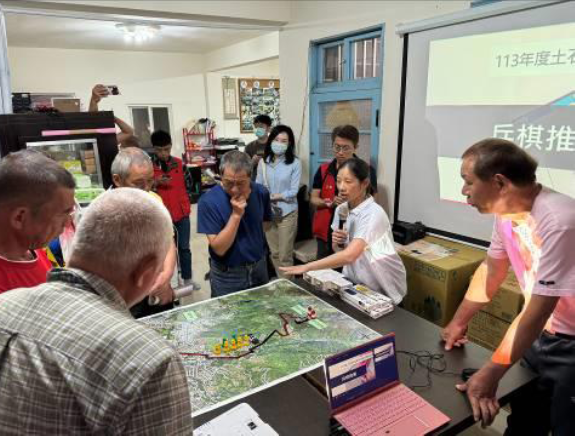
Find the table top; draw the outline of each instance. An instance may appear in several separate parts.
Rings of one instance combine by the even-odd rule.
[[[329,434],[329,425],[330,411],[326,398],[302,376],[299,376],[234,402],[198,416],[194,418],[194,427],[198,427],[243,402],[248,403],[258,414],[262,420],[268,424],[281,435],[317,436]]]
[[[463,347],[446,352],[440,339],[441,328],[422,318],[401,308],[395,308],[393,312],[375,320],[350,306],[341,300],[313,292],[317,296],[381,334],[396,333],[396,350],[409,352],[424,351],[434,354],[443,354],[446,365],[446,372],[460,373],[465,368],[479,368],[491,357],[491,352],[473,343],[468,343]],[[413,388],[414,391],[451,418],[449,425],[442,428],[437,434],[455,434],[474,424],[470,406],[465,395],[455,389],[455,384],[462,381],[460,377],[449,374],[438,375],[432,374],[430,388]],[[502,405],[507,404],[515,391],[532,381],[536,377],[533,373],[517,364],[510,369],[499,385],[497,396]],[[420,366],[410,379],[409,357],[398,352],[398,363],[401,382],[409,386],[427,384],[427,371]],[[323,368],[308,373],[312,380],[316,381],[318,387],[326,386]]]
[[[419,366],[413,374],[410,368],[409,357],[399,351],[415,352],[424,351],[434,354],[443,354],[447,372],[460,374],[464,368],[479,368],[491,357],[491,352],[475,344],[467,344],[463,348],[445,352],[439,337],[441,328],[401,308],[395,308],[393,312],[375,320],[339,299],[311,289],[309,285],[301,280],[293,281],[333,306],[381,334],[395,333],[400,378],[407,386],[424,385],[428,383],[426,370]],[[244,401],[251,405],[264,421],[268,423],[281,434],[316,435],[329,435],[329,424],[330,412],[325,393],[325,380],[323,367],[249,396],[240,401]],[[461,382],[461,378],[453,374],[430,374],[431,386],[424,388],[415,388],[413,390],[452,419],[450,423],[435,433],[445,435],[456,434],[474,424],[471,410],[465,395],[455,390],[455,384]],[[534,380],[535,374],[516,364],[501,381],[497,394],[499,400],[502,405],[506,404],[519,389]],[[197,417],[194,423],[198,426],[235,406],[236,402]]]

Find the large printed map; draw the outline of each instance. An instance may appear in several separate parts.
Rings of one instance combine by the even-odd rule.
[[[215,299],[205,301],[140,320],[149,325],[170,341],[181,354],[187,374],[194,416],[208,411],[320,366],[326,357],[376,338],[378,334],[347,315],[287,280],[277,280],[266,285]],[[311,319],[307,317],[310,306],[315,311],[316,319]],[[233,350],[231,346],[232,339],[240,344]],[[224,353],[223,342],[227,341],[228,351]]]

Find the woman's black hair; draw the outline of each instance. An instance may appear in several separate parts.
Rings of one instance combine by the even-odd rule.
[[[355,157],[347,160],[339,167],[338,174],[343,168],[348,168],[351,173],[362,183],[366,180],[368,181],[367,194],[372,195],[374,191],[370,181],[370,168],[369,164],[359,158]]]
[[[268,162],[272,162],[275,160],[275,156],[271,147],[272,143],[278,135],[282,133],[286,133],[288,137],[288,146],[285,155],[285,160],[286,164],[292,164],[295,158],[295,138],[292,130],[289,126],[280,124],[275,126],[270,132],[265,146],[264,153],[264,161]]]

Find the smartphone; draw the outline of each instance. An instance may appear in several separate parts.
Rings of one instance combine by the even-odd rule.
[[[120,93],[118,86],[112,85],[106,87],[111,95],[119,95]]]

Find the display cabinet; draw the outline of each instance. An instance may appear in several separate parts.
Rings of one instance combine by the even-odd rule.
[[[69,140],[63,140],[32,142],[27,142],[26,145],[29,149],[40,151],[57,162],[69,171],[73,176],[76,183],[75,196],[77,201],[82,205],[87,205],[100,194],[104,191],[98,146],[96,139],[71,139]]]

